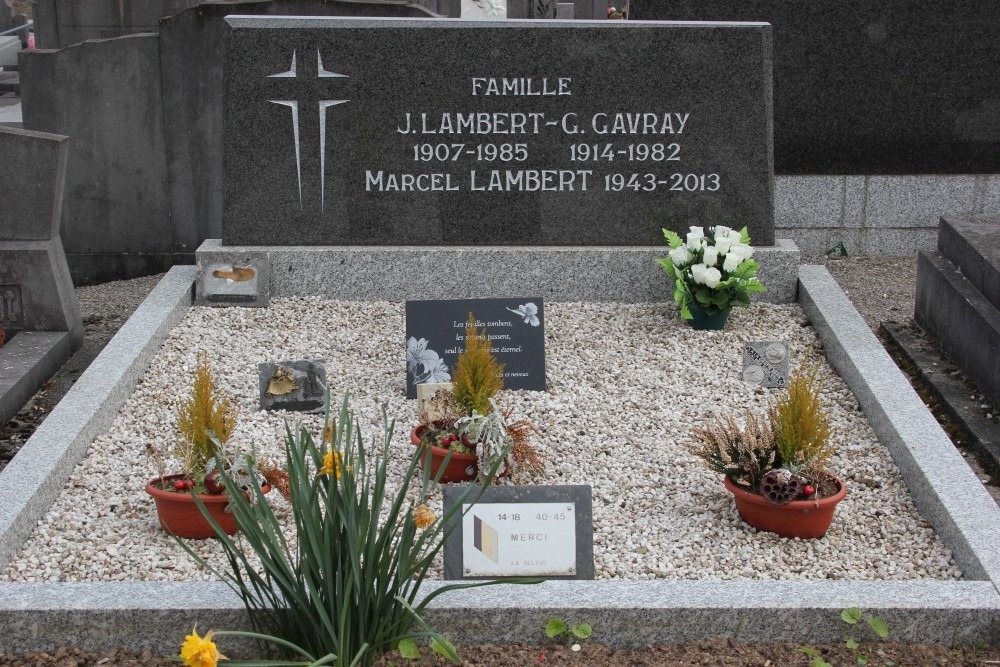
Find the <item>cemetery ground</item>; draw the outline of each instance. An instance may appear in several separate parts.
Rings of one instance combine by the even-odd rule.
[[[462,654],[468,665],[669,665],[726,664],[765,665],[808,664],[809,660],[798,644],[755,644],[723,639],[639,650],[618,651],[581,641],[581,651],[573,652],[569,646],[545,641],[543,628],[539,628],[539,644],[528,646],[506,646],[462,647]],[[0,431],[0,458],[9,459],[27,437],[155,284],[157,277],[78,289],[86,328],[84,347],[14,420]],[[914,258],[854,257],[824,262],[871,326],[875,327],[879,321],[909,319],[913,310]],[[888,643],[867,646],[871,664],[921,665],[932,664],[994,665],[1000,658],[997,648],[952,650],[947,647]],[[69,648],[47,654],[0,658],[0,665],[171,664],[154,656],[123,653],[86,653]],[[841,644],[814,647],[825,652],[825,659],[835,665],[854,664],[857,656]],[[397,657],[387,656],[383,665],[406,663]],[[428,657],[418,664],[446,664],[438,659]],[[983,471],[976,470],[981,480],[988,481]],[[997,498],[995,485],[990,491]]]

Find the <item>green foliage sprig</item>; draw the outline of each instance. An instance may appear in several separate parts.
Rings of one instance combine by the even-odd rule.
[[[750,305],[750,293],[766,291],[765,287],[755,276],[760,265],[751,258],[754,250],[750,245],[750,239],[746,226],[740,232],[721,225],[710,228],[711,238],[705,235],[702,227],[692,226],[686,240],[670,230],[662,230],[671,249],[667,256],[656,260],[675,283],[674,299],[680,304],[681,318],[692,319],[691,306],[695,303],[710,315],[733,307]]]
[[[465,330],[465,350],[459,355],[452,378],[454,398],[470,416],[474,411],[484,416],[493,410],[491,400],[503,387],[503,365],[499,364],[492,352],[492,342],[487,338],[485,328],[481,332],[476,329],[474,316],[470,311]]]
[[[377,653],[397,648],[410,652],[406,639],[430,638],[432,645],[452,659],[457,659],[453,645],[425,624],[420,615],[432,600],[448,591],[501,583],[539,583],[541,579],[521,578],[441,586],[417,602],[417,593],[444,541],[457,522],[464,505],[476,503],[487,486],[471,485],[441,518],[434,517],[425,502],[433,481],[429,476],[429,451],[421,474],[416,451],[401,479],[390,482],[387,468],[394,426],[383,413],[382,435],[366,446],[346,395],[337,418],[332,420],[327,396],[327,432],[317,441],[305,427],[286,428],[286,467],[296,541],[290,543],[261,491],[255,487],[256,503],[238,493],[230,494],[230,505],[243,536],[239,544],[223,533],[198,502],[217,534],[230,566],[220,573],[182,542],[182,546],[198,563],[224,580],[241,596],[256,633],[267,640],[281,659],[294,660],[309,659],[343,667],[372,665]],[[419,503],[409,502],[410,486],[419,482]],[[485,472],[488,481],[497,473],[496,467]]]
[[[557,618],[553,618],[548,621],[545,630],[546,636],[551,639],[569,639],[573,638],[582,639],[587,639],[592,635],[593,631],[591,626],[585,623],[569,626],[564,620]]]
[[[820,396],[822,381],[818,378],[819,364],[808,365],[804,361],[789,379],[786,392],[771,409],[769,417],[772,426],[775,445],[781,466],[793,470],[807,469],[819,474],[823,471],[833,453],[833,447],[830,441],[831,431],[830,419],[821,403]]]
[[[191,395],[177,407],[177,425],[188,446],[179,447],[186,452],[186,473],[204,473],[205,466],[209,459],[218,455],[215,439],[222,444],[228,442],[237,424],[238,410],[229,397],[224,395],[217,387],[207,355],[203,353],[198,353]]]

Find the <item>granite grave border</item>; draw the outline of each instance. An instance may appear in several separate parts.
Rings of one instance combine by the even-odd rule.
[[[921,511],[952,550],[967,579],[959,581],[550,581],[536,587],[463,590],[436,600],[424,618],[434,627],[449,628],[449,637],[458,642],[540,641],[546,620],[554,616],[590,623],[595,629],[593,640],[621,647],[725,637],[755,641],[833,642],[844,639],[840,610],[856,605],[885,619],[894,640],[952,644],[995,641],[1000,618],[1000,510],[991,499],[824,267],[800,267],[800,301],[826,347],[828,357],[862,403],[879,438],[889,447]],[[113,646],[172,654],[196,620],[201,628],[249,628],[239,598],[220,582],[127,583],[0,584],[0,621],[6,629],[3,651],[16,652],[71,646],[98,648]],[[0,476],[0,483],[21,500],[19,509],[0,508],[0,567],[6,564],[54,498],[95,434],[110,422],[171,327],[190,307],[194,268],[174,268],[49,417],[23,451]],[[430,582],[424,592],[443,584]]]

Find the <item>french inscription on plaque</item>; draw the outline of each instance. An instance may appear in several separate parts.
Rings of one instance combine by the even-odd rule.
[[[445,578],[489,578],[523,576],[587,579],[593,578],[593,555],[591,501],[591,486],[510,486],[489,488],[477,504],[464,504],[458,530],[454,530],[445,545]],[[468,487],[450,487],[445,489],[445,511],[454,505]]]
[[[493,354],[504,367],[503,377],[505,389],[545,390],[544,307],[541,297],[510,299],[415,300],[405,302],[407,376],[407,396],[415,399],[417,384],[451,382],[455,363],[465,348],[465,336],[469,313],[473,314],[477,331],[484,332],[491,343]]]
[[[761,23],[688,24],[634,21],[463,21],[229,16],[225,85],[225,169],[224,245],[361,244],[400,245],[661,245],[664,224],[681,233],[690,225],[747,227],[756,244],[773,244],[773,161],[771,115],[771,26]]]
[[[787,344],[780,341],[771,342],[749,342],[745,344],[743,360],[743,381],[767,388],[786,388],[789,369],[789,356]]]
[[[20,285],[0,285],[0,325],[5,328],[18,329],[22,328],[24,320],[23,309],[23,305]]]

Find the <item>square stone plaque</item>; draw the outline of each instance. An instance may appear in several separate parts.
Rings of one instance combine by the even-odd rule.
[[[747,342],[744,347],[743,366],[743,381],[767,388],[786,388],[789,371],[789,352],[787,344],[781,341],[769,342]]]
[[[536,576],[554,579],[593,579],[594,571],[593,553],[592,490],[589,485],[568,485],[564,486],[506,486],[488,488],[475,505],[466,505],[444,547],[445,579],[488,579],[521,576]],[[458,501],[469,486],[450,486],[444,488],[444,507],[446,512]]]

